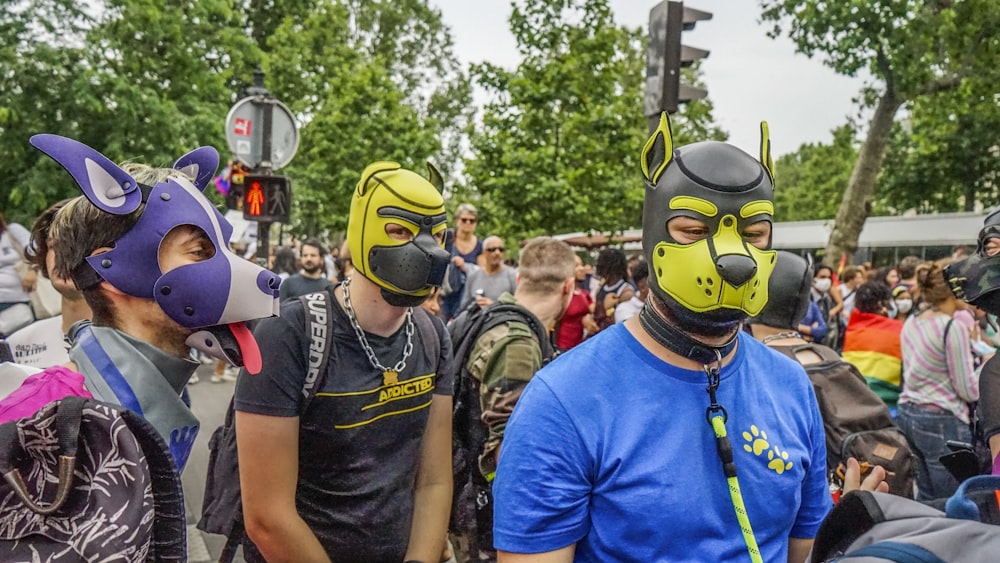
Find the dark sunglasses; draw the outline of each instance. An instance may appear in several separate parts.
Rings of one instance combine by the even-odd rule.
[[[491,252],[498,251],[502,252],[504,251],[504,247],[500,246],[502,247],[497,247],[485,248],[484,250],[487,252]]]
[[[459,218],[458,221],[462,223],[468,223],[473,224],[477,223],[477,218],[473,218],[463,217],[464,218]]]

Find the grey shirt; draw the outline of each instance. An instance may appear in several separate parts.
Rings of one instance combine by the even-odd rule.
[[[316,279],[306,278],[303,274],[299,273],[290,276],[286,279],[282,281],[279,291],[281,302],[304,295],[321,291],[332,288],[334,284],[324,277]]]
[[[491,275],[481,268],[469,273],[465,284],[462,302],[462,308],[466,307],[475,299],[477,290],[482,288],[484,297],[497,301],[504,292],[514,294],[516,289],[516,270],[511,267],[504,265],[499,271]]]

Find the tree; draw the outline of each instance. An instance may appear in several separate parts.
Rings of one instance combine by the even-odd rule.
[[[472,157],[466,160],[467,185],[457,195],[480,204],[484,230],[519,239],[541,234],[574,231],[616,232],[640,224],[643,188],[637,159],[647,136],[647,119],[636,110],[642,107],[645,50],[641,32],[616,26],[607,0],[531,0],[514,4],[509,22],[523,60],[515,70],[507,70],[488,63],[472,67],[473,77],[492,97],[471,136]],[[710,127],[710,103],[703,101],[686,106],[683,117],[676,118],[674,130],[682,141],[697,133],[699,139],[723,133]]]
[[[834,129],[832,144],[811,143],[803,144],[797,151],[780,156],[776,161],[775,217],[781,221],[832,219],[836,214],[839,199],[847,184],[858,153],[855,128],[849,124]]]
[[[835,2],[820,0],[761,0],[763,20],[774,23],[772,37],[785,32],[795,42],[798,51],[810,56],[819,53],[826,56],[825,63],[841,74],[854,75],[867,68],[876,81],[865,91],[865,103],[874,108],[864,140],[841,203],[826,251],[827,260],[835,260],[842,255],[853,257],[861,229],[870,212],[876,185],[897,111],[906,102],[958,88],[969,77],[979,73],[995,77],[994,67],[1000,45],[994,31],[1000,20],[1000,5],[992,0],[971,0],[960,2],[944,0],[846,0]]]
[[[156,166],[170,165],[177,157],[199,145],[224,146],[220,120],[231,102],[234,70],[242,67],[245,54],[254,51],[237,24],[239,16],[225,0],[193,0],[163,4],[124,0],[111,0],[91,9],[94,17],[77,8],[77,3],[49,0],[28,2],[2,1],[0,73],[4,82],[0,92],[0,144],[5,154],[0,170],[11,189],[0,198],[0,205],[18,220],[28,223],[44,208],[58,199],[79,195],[79,191],[57,165],[27,145],[30,135],[48,131],[77,139],[114,158],[136,160]]]
[[[421,173],[425,162],[433,159],[447,179],[452,176],[452,163],[457,161],[458,140],[469,116],[471,89],[452,51],[451,38],[437,10],[430,8],[425,0],[410,0],[389,2],[319,0],[304,19],[286,18],[266,40],[270,90],[288,105],[303,122],[299,152],[287,170],[295,183],[295,232],[307,235],[331,234],[346,229],[350,197],[362,169],[373,160],[393,160]]]
[[[80,194],[57,165],[30,148],[26,140],[32,133],[52,132],[76,138],[116,159],[127,158],[160,166],[199,145],[213,145],[226,155],[223,120],[258,65],[268,72],[265,86],[292,109],[302,125],[300,149],[288,170],[294,181],[296,232],[316,235],[344,229],[351,190],[364,166],[373,159],[395,159],[419,171],[426,159],[435,158],[447,174],[456,157],[470,110],[471,89],[452,52],[451,39],[438,11],[425,0],[184,0],[162,3],[133,0],[104,0],[81,9],[71,0],[0,0],[0,146],[6,154],[0,169],[10,188],[0,192],[0,209],[26,223],[53,200]]]
[[[996,133],[1000,128],[1000,112],[994,94],[995,86],[973,78],[959,89],[924,98],[912,104],[906,126],[897,126],[894,130],[874,206],[877,213],[891,214],[911,209],[921,213],[975,210],[978,203],[990,208],[1000,202],[998,175],[1000,168],[1000,144]]]

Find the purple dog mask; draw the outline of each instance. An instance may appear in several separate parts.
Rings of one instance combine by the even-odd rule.
[[[152,187],[142,185],[102,154],[77,141],[51,134],[31,136],[30,143],[66,169],[92,204],[107,213],[122,215],[133,213],[144,200],[147,207],[134,227],[115,242],[113,250],[88,257],[86,261],[98,276],[126,294],[155,301],[168,316],[182,326],[196,330],[187,340],[187,344],[212,356],[246,368],[251,373],[258,373],[261,366],[260,350],[244,321],[277,315],[280,277],[233,254],[227,247],[233,228],[203,194],[219,164],[219,154],[211,147],[198,148],[177,160],[173,168],[195,179],[193,184],[185,178],[173,177]],[[158,263],[158,249],[163,238],[174,228],[181,225],[195,226],[207,234],[216,251],[211,259],[181,266],[163,274]]]

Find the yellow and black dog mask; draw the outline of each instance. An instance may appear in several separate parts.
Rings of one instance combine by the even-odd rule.
[[[747,227],[759,221],[773,221],[773,166],[766,122],[761,124],[761,157],[759,161],[732,145],[711,140],[674,148],[669,120],[664,112],[657,128],[644,147],[641,162],[646,184],[643,218],[643,246],[651,271],[650,289],[661,298],[669,297],[688,309],[698,313],[723,309],[740,310],[751,316],[759,314],[766,303],[768,282],[776,260],[776,251],[759,249],[745,241],[742,234]],[[703,240],[688,244],[679,243],[671,237],[667,225],[671,219],[683,216],[704,222],[710,234]]]
[[[438,187],[441,183],[441,176],[429,163],[430,180],[401,167],[398,163],[382,161],[370,164],[363,172],[352,198],[347,237],[353,266],[357,272],[381,287],[383,296],[390,304],[398,306],[417,306],[427,298],[436,286],[441,286],[451,255],[443,248],[443,242],[436,239],[446,228],[446,216],[443,199]],[[387,233],[386,228],[390,223],[400,225],[409,230],[413,235],[410,240],[398,240]]]

